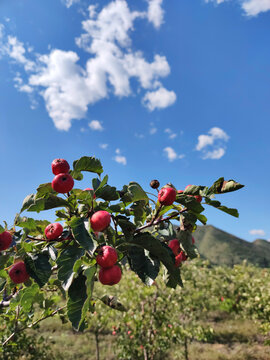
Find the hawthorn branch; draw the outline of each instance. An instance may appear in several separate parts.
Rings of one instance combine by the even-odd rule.
[[[164,218],[159,218],[138,228],[133,232],[136,233],[137,233],[149,227],[157,225],[161,223],[177,217],[180,216],[178,215],[185,212],[189,209],[185,208],[181,210],[176,214],[173,214]]]
[[[42,321],[50,317],[52,317],[65,308],[66,308],[67,305],[66,305],[62,307],[57,309],[50,314],[47,315],[37,320],[31,324],[27,326],[25,326],[21,328],[17,328],[2,344],[3,348],[10,340],[12,340],[16,334],[23,331],[27,329],[29,329],[33,327]]]

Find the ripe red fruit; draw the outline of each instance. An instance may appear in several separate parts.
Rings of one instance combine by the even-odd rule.
[[[93,191],[93,189],[91,188],[85,188],[84,191]],[[96,195],[94,193],[93,198],[94,199],[96,199]]]
[[[115,249],[110,246],[103,246],[98,250],[98,254],[96,258],[96,261],[101,267],[106,268],[112,267],[117,261],[118,257],[117,252]]]
[[[177,193],[179,194],[183,194],[184,191],[182,190],[178,190]]]
[[[176,198],[176,193],[175,189],[174,189],[170,187],[166,188],[163,188],[159,191],[158,196],[158,200],[161,205],[172,205]]]
[[[174,240],[169,241],[168,245],[172,250],[175,256],[179,254],[180,250],[180,244],[178,240],[176,239],[172,239]]]
[[[92,229],[96,232],[96,231],[100,232],[104,230],[110,225],[111,219],[111,215],[106,211],[100,210],[102,211],[96,211],[98,212],[94,213],[90,220],[91,225]]]
[[[45,229],[45,235],[48,240],[53,240],[57,238],[62,234],[63,230],[63,228],[61,224],[59,223],[50,223]]]
[[[51,165],[53,174],[56,175],[60,174],[61,173],[68,173],[70,168],[70,167],[67,161],[61,158],[53,160],[53,161]]]
[[[1,251],[5,250],[9,248],[12,242],[12,235],[7,231],[5,231],[0,234],[0,251]]]
[[[185,190],[189,187],[193,185],[190,184],[186,186],[185,189]]]
[[[175,257],[175,267],[179,267],[179,265],[183,262],[187,260],[187,258],[186,254],[182,251]]]
[[[117,265],[113,265],[112,267],[108,268],[101,268],[99,272],[99,281],[104,285],[109,285],[111,286],[117,284],[120,280],[122,275],[120,267]]]
[[[198,203],[199,201],[199,204],[202,200],[202,197],[199,195],[195,195],[197,196],[194,196]]]
[[[17,284],[22,283],[28,280],[29,279],[29,275],[27,272],[25,264],[23,261],[21,261],[16,263],[15,263],[9,271],[9,275],[12,281]]]
[[[61,173],[57,175],[53,178],[52,185],[53,190],[54,190],[59,193],[67,193],[72,190],[72,189],[74,185],[74,181],[71,175],[62,173]]]

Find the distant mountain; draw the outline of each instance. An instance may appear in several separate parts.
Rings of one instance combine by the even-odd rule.
[[[270,242],[262,239],[258,239],[253,242],[246,241],[210,225],[198,226],[197,230],[194,233],[195,243],[200,253],[202,258],[208,259],[212,264],[232,266],[241,262],[246,259],[248,263],[256,265],[260,267],[270,267]]]

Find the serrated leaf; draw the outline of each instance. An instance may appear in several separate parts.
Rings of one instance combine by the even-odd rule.
[[[149,201],[149,199],[146,193],[142,188],[137,182],[130,182],[128,186],[128,193],[129,191],[132,195],[132,202],[134,202],[138,201],[143,200],[147,202]]]
[[[58,255],[58,251],[54,246],[50,245],[48,247],[48,251],[50,256],[53,261],[56,261]]]
[[[94,283],[94,276],[96,272],[96,266],[95,266],[87,268],[84,272],[84,276],[86,277],[86,281],[85,281],[87,297],[86,301],[84,303],[82,308],[81,319],[79,323],[79,329],[81,326],[86,316],[87,312],[89,309],[91,304],[92,294]]]
[[[205,190],[205,187],[203,186],[190,185],[184,190],[184,194],[187,195],[193,195],[193,196],[197,195],[201,195],[201,192]]]
[[[21,208],[20,212],[22,212],[29,208],[30,206],[34,204],[35,200],[35,194],[31,194],[27,196],[26,197],[23,202],[22,208]]]
[[[112,296],[104,295],[100,300],[106,305],[115,310],[122,311],[120,312],[125,312],[128,310],[121,304],[123,303],[119,302],[116,296]]]
[[[69,202],[64,199],[60,197],[50,194],[45,198],[41,198],[37,199],[35,198],[33,203],[27,208],[27,211],[33,211],[38,212],[55,208],[60,207],[69,207]]]
[[[169,273],[169,277],[170,279],[167,285],[171,287],[176,287],[178,283],[178,285],[183,286],[182,282],[179,269],[175,267],[175,263],[174,256],[171,249],[165,244],[161,242],[150,234],[145,232],[140,234],[135,235],[132,240],[132,244],[137,245],[149,251],[150,255],[162,262],[167,269]]]
[[[25,263],[28,274],[35,280],[40,287],[43,287],[48,281],[52,273],[51,266],[49,262],[49,256],[44,253],[41,253],[37,254],[28,254],[24,261]]]
[[[153,258],[153,259],[145,255],[145,253],[144,249],[135,246],[131,246],[128,250],[128,258],[131,270],[135,272],[146,285],[151,286],[158,275],[160,268],[160,264],[159,260]]]
[[[82,312],[83,306],[87,298],[87,290],[86,285],[85,283],[87,279],[85,275],[81,274],[76,278],[74,279],[68,291],[67,314],[70,321],[75,329],[78,330],[81,322],[82,316]]]
[[[38,285],[34,283],[33,285],[25,289],[20,301],[20,305],[22,306],[23,310],[26,313],[31,311],[33,304],[34,299],[35,301],[35,296],[39,291],[39,287]]]
[[[111,201],[118,200],[119,198],[119,194],[115,187],[112,187],[108,185],[106,185],[101,188],[99,188],[96,192],[97,199],[98,198],[100,198],[106,201]]]
[[[190,195],[178,194],[175,201],[185,206],[187,209],[199,214],[200,213],[203,211],[204,211],[204,207],[197,201],[195,197]]]
[[[200,222],[204,225],[208,224],[207,223],[207,217],[205,215],[192,212]]]
[[[208,198],[205,198],[205,202],[209,205],[210,205],[226,213],[238,218],[239,216],[238,210],[233,208],[229,208],[225,206],[221,205],[221,203],[220,202],[216,200],[212,200]]]
[[[75,172],[79,172],[84,171],[96,173],[100,175],[103,171],[103,169],[100,160],[95,158],[96,157],[91,157],[83,156],[85,157],[81,157],[80,159],[73,162],[73,168]]]
[[[240,189],[244,187],[245,186],[232,180],[225,181],[223,177],[222,177],[215,181],[214,184],[209,188],[208,192],[208,196],[210,194],[218,194],[235,191]]]
[[[70,228],[71,226],[72,233],[76,241],[85,249],[91,252],[94,250],[94,243],[92,238],[89,234],[85,227],[84,220],[83,218],[79,218],[75,217],[69,222]]]
[[[186,230],[180,230],[177,234],[177,238],[179,241],[183,250],[184,250],[190,259],[194,259],[194,258],[198,257],[198,251],[195,245],[193,244],[192,243],[192,234],[190,231]]]
[[[52,188],[52,187],[51,183],[45,183],[40,185],[39,185],[38,189],[37,187],[36,199],[38,198],[42,198],[48,196],[46,195],[52,194],[56,195],[57,193]]]

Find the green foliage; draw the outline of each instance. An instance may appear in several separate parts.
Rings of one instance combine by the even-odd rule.
[[[162,206],[136,182],[131,182],[120,190],[108,184],[108,174],[102,179],[103,168],[99,159],[85,156],[73,162],[73,168],[70,172],[74,179],[80,181],[83,177],[83,172],[98,174],[92,180],[93,190],[86,191],[76,188],[64,195],[56,193],[52,188],[50,183],[44,183],[37,187],[37,193],[26,196],[20,212],[37,212],[59,208],[55,212],[57,220],[63,222],[64,230],[63,235],[49,242],[44,236],[44,230],[49,221],[37,220],[20,215],[16,216],[13,226],[10,230],[17,244],[0,255],[0,290],[3,294],[3,301],[0,306],[1,316],[8,317],[13,327],[13,336],[27,328],[32,327],[47,317],[66,314],[75,330],[83,330],[87,325],[88,314],[94,312],[95,296],[95,281],[97,277],[96,257],[100,246],[107,244],[117,249],[119,265],[128,263],[132,269],[146,285],[153,285],[159,274],[163,272],[163,283],[158,289],[158,299],[164,298],[176,288],[183,285],[180,273],[181,267],[176,267],[174,254],[167,244],[170,239],[178,237],[182,249],[190,260],[198,256],[196,246],[192,244],[192,233],[196,228],[197,220],[205,224],[207,220],[203,214],[204,208],[194,196],[199,195],[203,197],[205,202],[235,216],[235,211],[213,201],[214,194],[235,191],[243,186],[230,179],[227,183],[222,177],[209,188],[204,186],[191,186],[182,194],[178,194],[175,203],[169,206]],[[16,286],[7,275],[8,268],[19,259],[25,262],[30,279],[27,283]],[[103,232],[97,233],[92,230],[90,218],[98,210],[106,210],[111,216],[112,222]],[[100,302],[118,310],[124,310],[125,307],[104,293]],[[160,317],[152,319],[155,324],[162,327],[167,318],[160,313]],[[173,220],[180,221],[180,227],[176,232],[171,224]],[[178,340],[183,338],[183,332],[174,335]],[[64,302],[65,306],[59,307],[59,298]],[[161,340],[162,345],[166,351],[165,339]],[[146,301],[145,306],[152,307],[152,303]],[[165,338],[170,331],[166,327]],[[149,294],[154,290],[146,288]],[[166,186],[173,186],[169,182]],[[140,285],[136,285],[135,292]],[[159,311],[163,313],[162,306]]]

